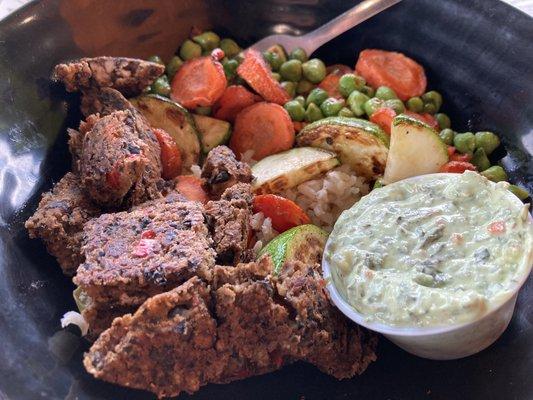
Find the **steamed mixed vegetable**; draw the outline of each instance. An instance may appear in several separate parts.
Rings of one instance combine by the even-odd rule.
[[[210,150],[219,144],[228,144],[238,157],[253,161],[254,187],[259,197],[257,208],[272,218],[280,232],[294,226],[309,223],[309,219],[297,205],[274,195],[320,175],[342,164],[377,187],[414,175],[438,172],[462,173],[466,170],[476,171],[493,181],[506,181],[506,171],[489,158],[501,143],[493,131],[461,132],[452,129],[452,120],[442,111],[443,99],[439,92],[427,89],[427,79],[422,66],[402,53],[373,49],[360,52],[354,68],[340,64],[328,66],[319,58],[312,58],[301,48],[287,50],[277,44],[262,54],[252,49],[244,50],[232,39],[221,37],[210,31],[195,34],[181,44],[176,54],[166,63],[166,74],[155,81],[149,91],[135,100],[135,104],[154,126],[164,129],[174,139],[175,147],[168,146],[167,176],[175,175],[197,163]],[[530,196],[525,189],[510,184],[509,189],[522,200]],[[163,64],[161,57],[153,56],[149,60]],[[291,222],[291,216],[299,216],[296,223]]]

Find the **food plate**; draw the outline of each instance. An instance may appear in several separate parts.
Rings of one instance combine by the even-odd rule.
[[[0,31],[0,70],[5,78],[0,84],[1,171],[0,212],[2,219],[1,234],[0,288],[3,304],[0,314],[0,390],[5,397],[17,399],[50,398],[152,398],[149,394],[119,388],[94,381],[81,368],[81,351],[65,364],[54,358],[48,348],[61,315],[75,306],[70,298],[71,284],[60,274],[54,259],[47,255],[39,242],[28,240],[22,223],[35,208],[39,193],[50,188],[68,169],[68,153],[63,133],[66,127],[74,126],[80,116],[65,112],[63,89],[48,80],[51,69],[58,61],[79,56],[107,54],[146,57],[157,47],[163,55],[169,55],[192,23],[238,34],[237,39],[251,42],[271,32],[303,32],[323,23],[350,6],[342,2],[319,2],[315,5],[243,2],[197,2],[192,3],[159,2],[155,9],[135,1],[112,6],[102,1],[87,6],[83,1],[43,1],[33,3],[1,23]],[[486,128],[501,133],[508,152],[503,161],[513,181],[533,189],[532,152],[533,56],[529,47],[533,31],[532,19],[497,1],[459,1],[438,2],[428,1],[407,1],[346,34],[319,50],[318,56],[330,62],[353,62],[353,57],[346,54],[370,47],[393,49],[405,52],[426,66],[430,81],[450,102],[447,112],[458,125],[471,129]],[[382,339],[377,360],[361,377],[339,382],[322,374],[310,366],[295,364],[275,373],[223,386],[209,385],[193,398],[342,398],[351,397],[412,399],[417,398],[527,398],[532,390],[530,372],[533,367],[530,302],[533,290],[530,278],[519,296],[516,313],[507,331],[492,347],[474,357],[452,362],[433,362],[412,357]]]

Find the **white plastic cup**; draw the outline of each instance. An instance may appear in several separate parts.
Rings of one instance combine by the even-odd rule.
[[[324,256],[322,259],[323,276],[328,282],[327,287],[332,301],[343,314],[356,323],[370,330],[380,333],[400,347],[410,353],[425,358],[439,360],[448,360],[466,357],[482,351],[496,341],[506,329],[513,315],[519,291],[527,280],[533,265],[533,252],[529,252],[528,256],[524,261],[528,266],[513,291],[509,293],[507,298],[497,306],[488,310],[485,314],[470,322],[448,326],[430,327],[396,327],[380,323],[367,321],[363,315],[345,301],[335,286],[331,274],[330,267]],[[517,203],[523,206],[522,202],[516,197],[510,194]],[[533,219],[529,213],[529,219],[532,224]],[[414,179],[419,177],[407,178]]]

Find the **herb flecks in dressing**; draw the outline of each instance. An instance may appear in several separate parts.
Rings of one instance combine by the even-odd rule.
[[[533,229],[527,214],[503,184],[493,184],[474,172],[460,174],[435,174],[396,183],[373,191],[339,218],[331,235],[324,255],[330,266],[333,281],[343,297],[358,311],[370,320],[396,326],[437,326],[467,322],[475,319],[504,301],[522,278],[531,261],[533,242]]]

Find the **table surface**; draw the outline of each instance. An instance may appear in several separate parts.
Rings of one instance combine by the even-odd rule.
[[[29,2],[31,0],[0,0],[0,19],[4,18],[4,17],[18,8]],[[533,17],[533,0],[501,0],[510,4],[528,14]]]

